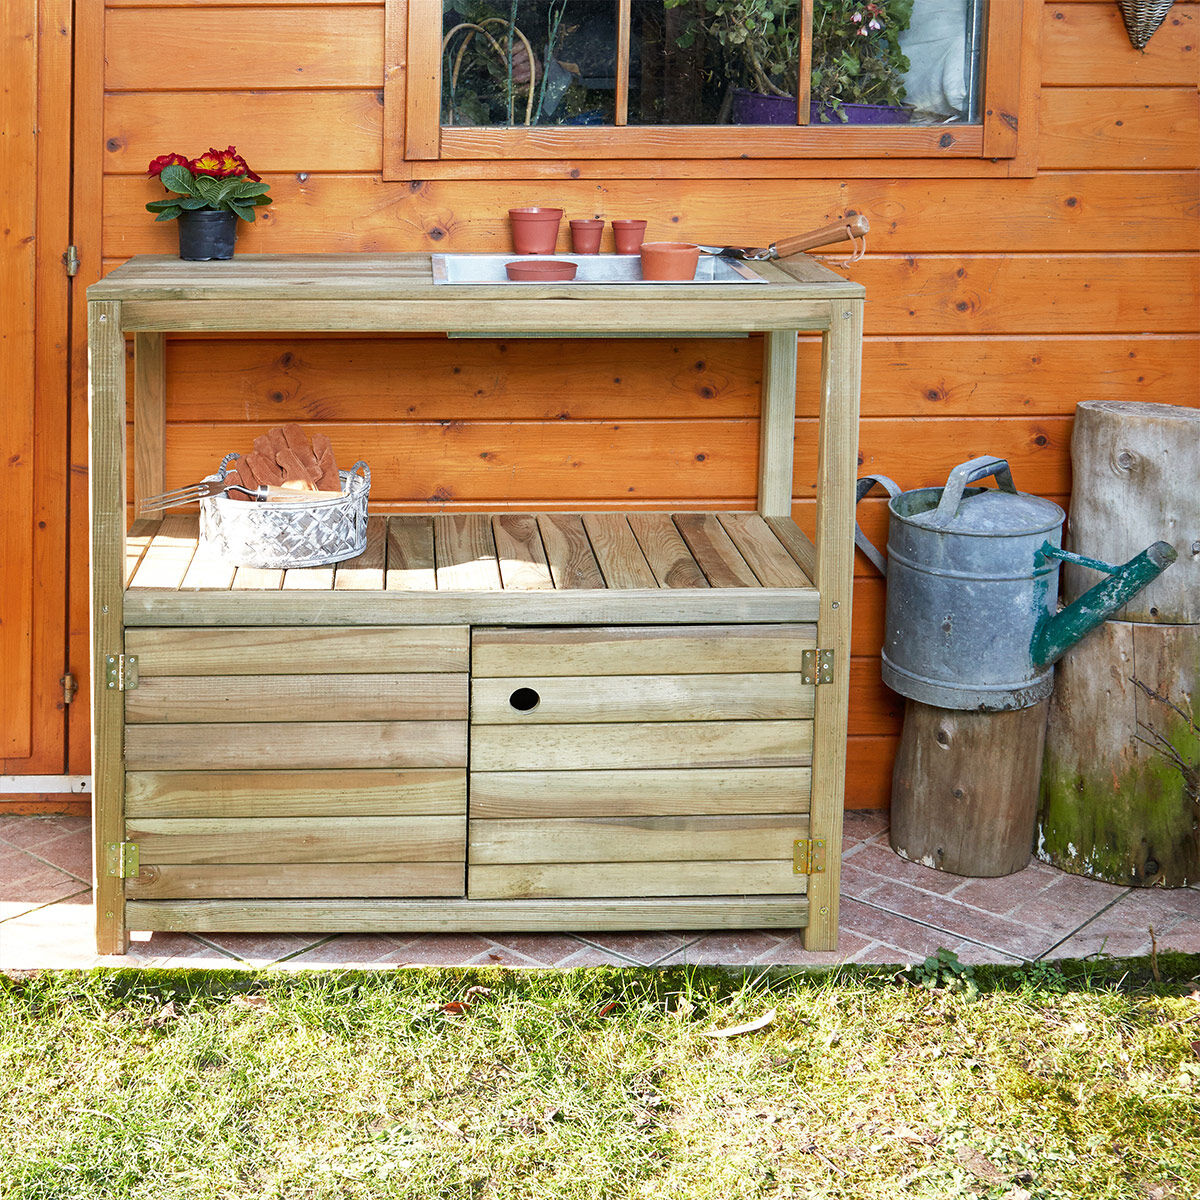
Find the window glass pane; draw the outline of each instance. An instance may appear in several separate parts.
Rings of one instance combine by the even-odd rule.
[[[983,0],[814,0],[811,123],[816,124],[924,124],[977,120],[978,71]]]
[[[461,126],[573,126],[614,123],[617,37],[616,0],[443,0],[442,124]]]
[[[748,100],[756,123],[763,108],[778,111],[780,123],[795,124],[795,92],[799,56],[800,0],[632,0],[630,124],[681,125],[745,123]],[[761,103],[754,103],[758,95],[766,97]]]

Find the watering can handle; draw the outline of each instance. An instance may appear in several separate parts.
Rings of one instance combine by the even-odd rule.
[[[858,478],[856,490],[856,506],[870,491],[877,482],[893,499],[901,493],[900,487],[890,478],[880,475],[870,475]],[[868,539],[856,521],[855,528],[855,544],[881,573],[886,576],[887,572],[886,560]]]
[[[949,475],[936,511],[924,524],[928,529],[946,529],[956,517],[965,490],[968,485],[989,476],[995,477],[999,490],[1017,494],[1007,460],[984,454],[954,468]]]

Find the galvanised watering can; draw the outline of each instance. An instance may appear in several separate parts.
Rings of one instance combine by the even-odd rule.
[[[1017,491],[1005,459],[982,455],[953,469],[944,488],[928,487],[904,492],[886,476],[868,476],[858,480],[858,501],[878,482],[890,495],[887,562],[856,525],[855,542],[888,579],[882,674],[885,683],[900,694],[933,706],[963,710],[994,711],[1029,707],[1051,694],[1053,662],[1176,561],[1175,548],[1159,540],[1125,564],[1115,566],[1060,549],[1064,510],[1048,500]],[[1065,560],[1109,575],[1062,611],[1057,613],[1059,567]],[[995,477],[996,489],[968,486],[990,476]]]

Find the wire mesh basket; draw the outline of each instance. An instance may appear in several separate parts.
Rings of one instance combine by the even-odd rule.
[[[201,500],[200,531],[202,544],[222,559],[236,565],[269,568],[297,568],[330,564],[357,556],[365,550],[370,469],[361,459],[348,471],[339,471],[342,494],[340,498],[307,500],[298,492],[296,501],[258,503],[236,500],[223,493]],[[205,480],[224,481],[228,467],[240,457],[237,453],[225,456],[216,474]]]

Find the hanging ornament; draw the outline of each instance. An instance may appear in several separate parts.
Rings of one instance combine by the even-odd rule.
[[[1142,50],[1162,23],[1175,0],[1117,0],[1131,42],[1135,48]]]

